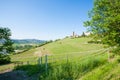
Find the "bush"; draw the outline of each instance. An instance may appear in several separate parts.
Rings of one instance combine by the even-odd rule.
[[[0,64],[3,64],[10,63],[10,57],[8,55],[0,54]]]
[[[120,47],[116,47],[115,50],[114,48],[112,52],[118,55],[120,55]]]
[[[102,44],[102,42],[100,41],[88,41],[88,43],[100,44]]]
[[[118,57],[116,58],[118,63],[120,63],[120,56],[116,56]]]
[[[99,66],[100,66],[106,63],[107,59],[102,56],[99,56],[94,58],[92,57],[93,58],[88,58],[83,61],[79,62],[81,63],[77,62],[78,63],[74,62],[76,63],[72,62],[64,63],[64,61],[61,65],[57,66],[52,66],[51,69],[50,68],[47,75],[41,74],[39,78],[39,80],[76,80],[87,73],[88,72]]]
[[[34,65],[19,65],[15,66],[14,70],[21,70],[26,71],[28,76],[36,75],[37,74],[44,71],[44,68],[42,66]],[[19,64],[19,63],[18,62],[18,64]]]

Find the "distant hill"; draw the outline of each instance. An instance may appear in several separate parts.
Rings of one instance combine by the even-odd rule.
[[[47,41],[44,40],[32,39],[12,39],[13,42],[19,44],[37,44],[42,43]]]

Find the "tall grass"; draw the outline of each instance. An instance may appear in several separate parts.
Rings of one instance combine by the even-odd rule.
[[[116,63],[108,63],[104,65],[99,67],[91,72],[90,72],[84,76],[83,77],[81,80],[110,80],[111,77],[109,75],[107,78],[107,74],[108,76],[110,72],[114,70],[113,69],[116,67]]]
[[[34,65],[23,65],[21,66],[17,66],[13,69],[16,70],[21,70],[26,71],[27,75],[30,76],[40,73],[45,72],[44,68],[42,66]]]
[[[93,58],[93,57],[89,59],[83,60],[85,61],[77,62],[78,63],[74,62],[68,62],[70,61],[66,62],[63,62],[61,65],[57,66],[52,66],[50,65],[51,70],[50,68],[46,75],[45,73],[44,73],[40,75],[39,80],[75,80],[80,78],[88,72],[97,67],[102,65],[106,63],[107,60],[105,60],[107,59],[102,57],[104,56],[100,56]]]

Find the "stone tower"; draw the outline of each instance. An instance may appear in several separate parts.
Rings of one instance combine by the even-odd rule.
[[[75,32],[73,30],[73,37],[75,37]]]

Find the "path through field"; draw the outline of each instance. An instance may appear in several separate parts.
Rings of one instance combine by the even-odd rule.
[[[7,70],[5,71],[3,72],[5,73],[0,73],[0,80],[27,80],[28,78],[28,77],[25,73],[24,71],[15,71]]]
[[[27,76],[27,75],[25,71],[17,70],[13,70],[13,68],[10,68],[6,69],[2,71],[0,71],[0,80],[37,80],[38,76],[39,75]],[[39,48],[36,48],[36,49],[31,56],[32,57],[35,56],[36,57],[40,57],[44,55]],[[30,57],[30,56],[23,56],[25,57],[16,58],[19,59]],[[14,68],[14,65],[13,64],[9,64],[7,65],[12,65]]]

